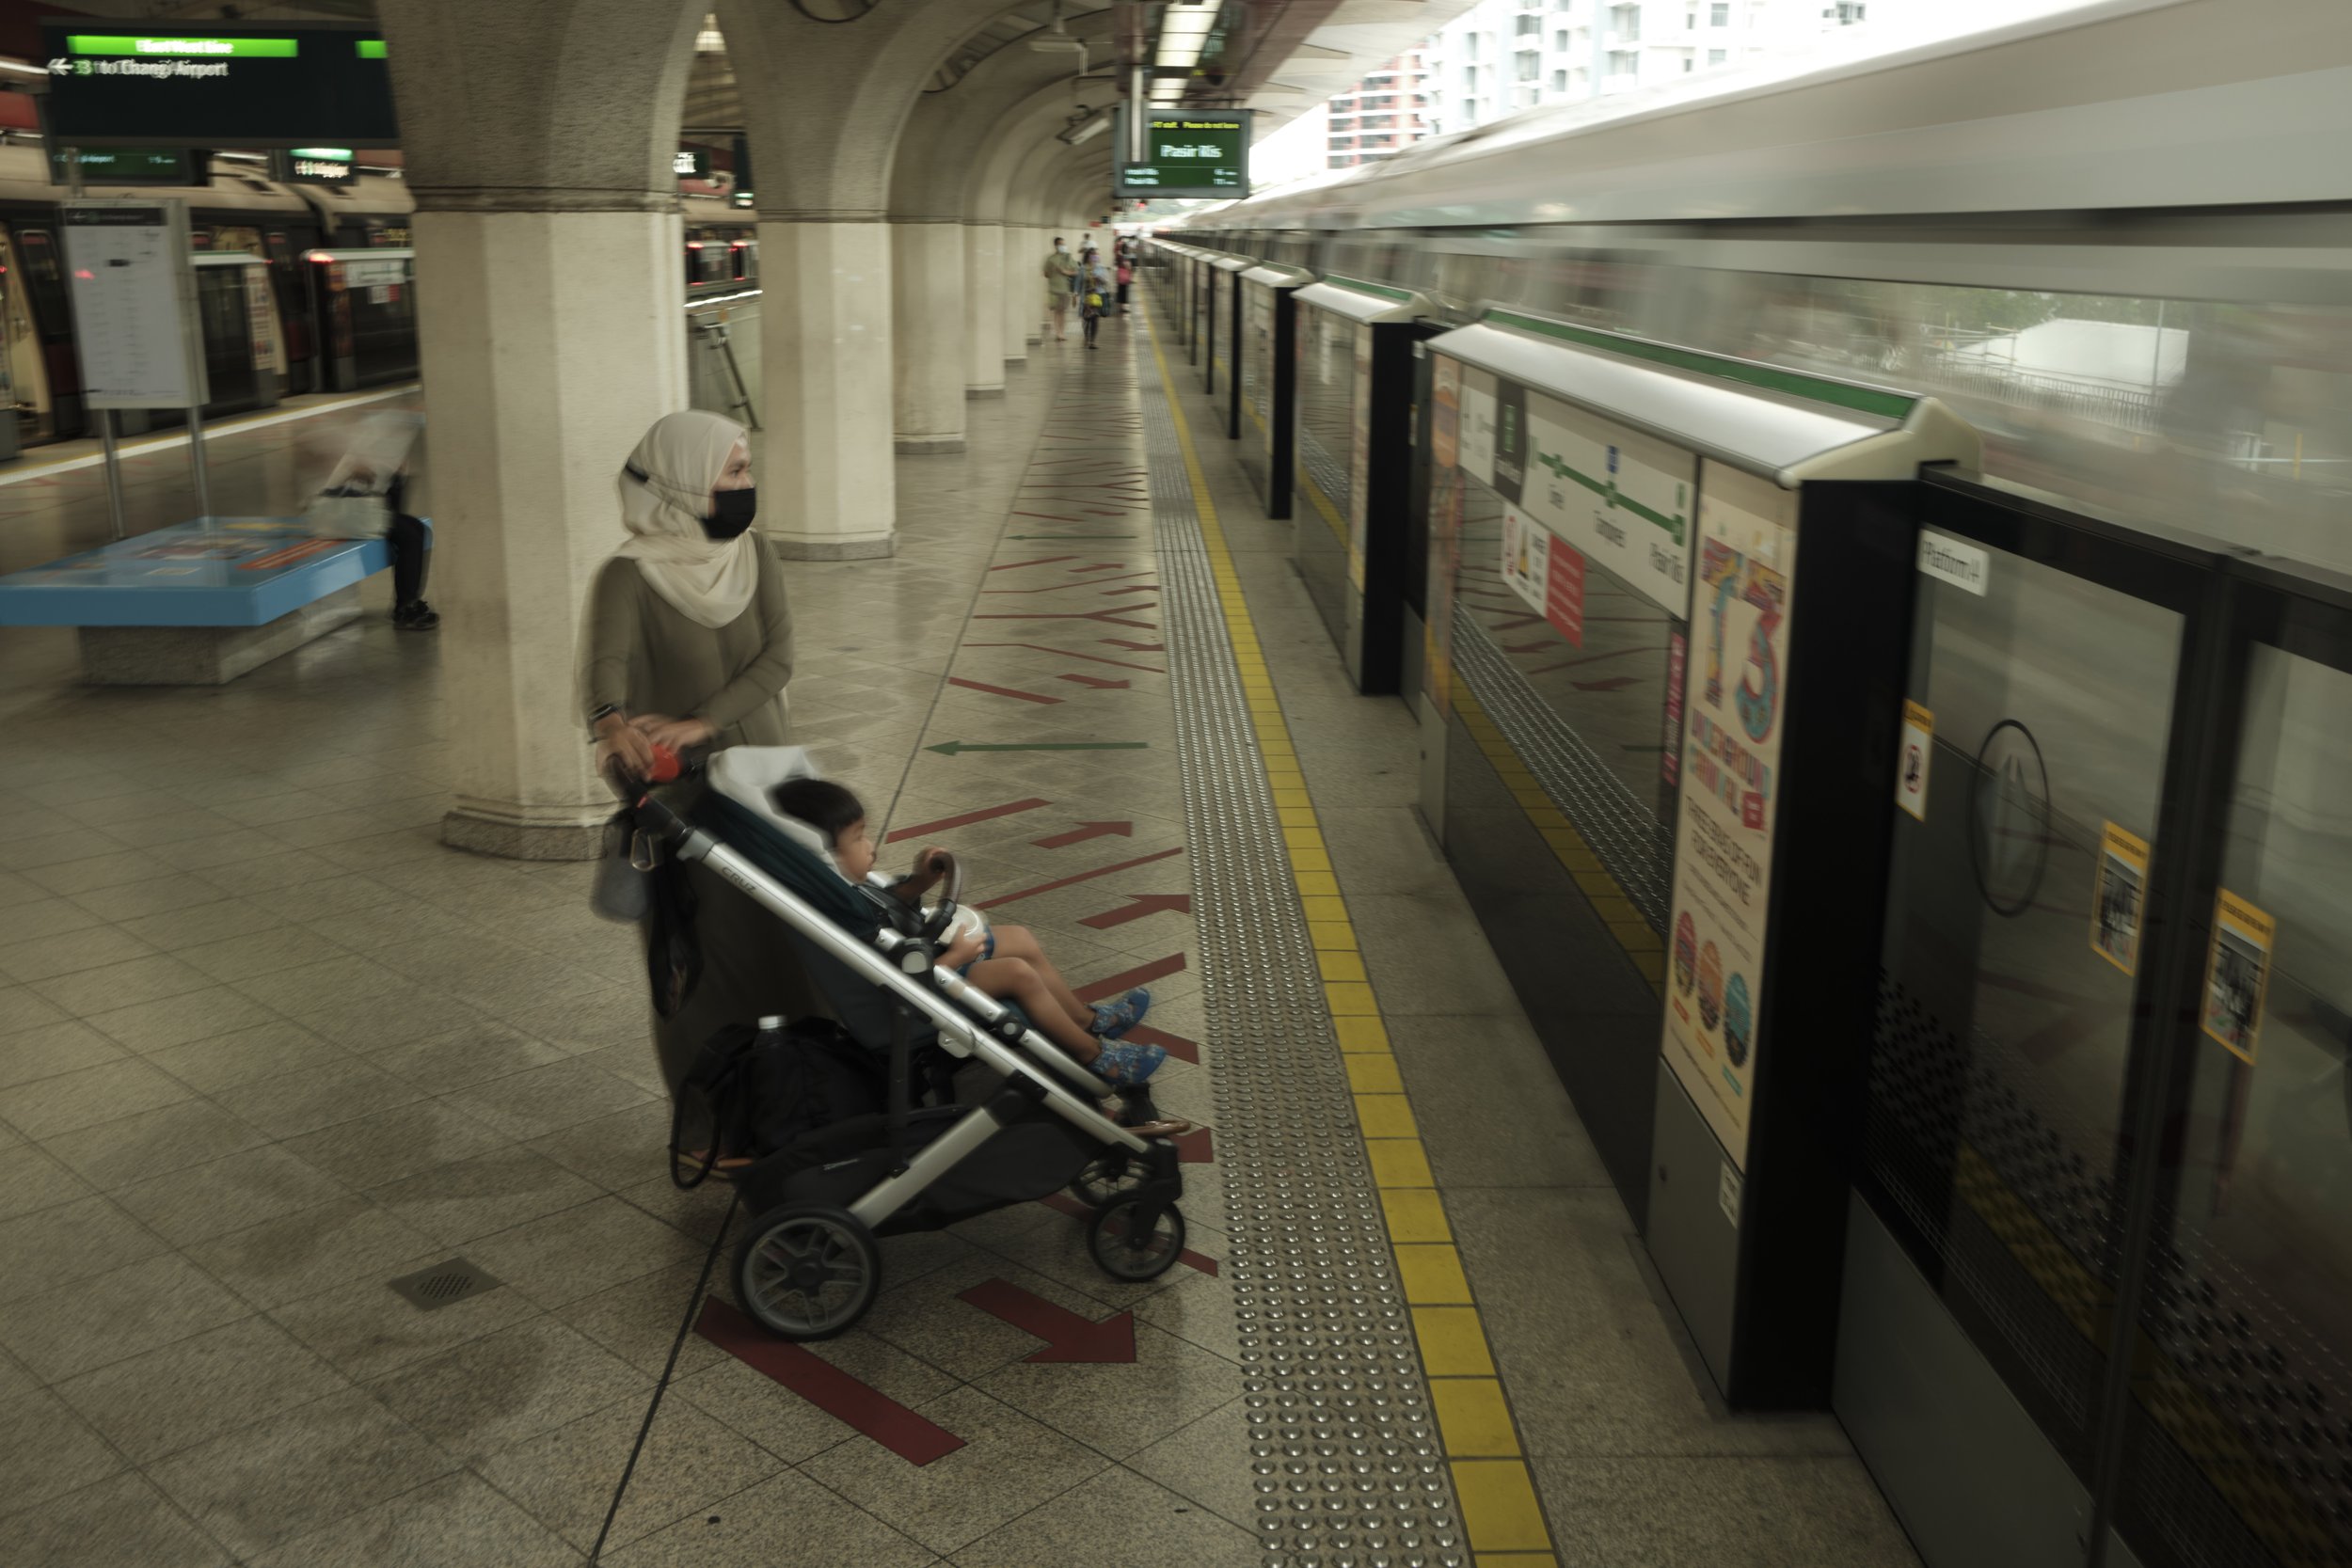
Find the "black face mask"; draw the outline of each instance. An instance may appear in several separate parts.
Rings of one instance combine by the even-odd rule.
[[[713,515],[703,520],[704,531],[710,539],[721,541],[729,540],[740,536],[751,525],[756,514],[756,487],[745,487],[739,489],[715,491]]]

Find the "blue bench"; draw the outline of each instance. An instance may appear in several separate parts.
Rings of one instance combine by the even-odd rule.
[[[205,517],[131,538],[0,578],[0,626],[78,627],[85,678],[100,685],[221,685],[358,617],[359,582],[390,564],[389,546],[382,539],[313,539],[300,517]]]

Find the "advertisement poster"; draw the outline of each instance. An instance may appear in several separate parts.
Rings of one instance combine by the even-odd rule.
[[[1688,641],[1684,631],[1678,629],[1669,632],[1661,761],[1662,782],[1671,786],[1678,784],[1683,736],[1683,709],[1686,675]]]
[[[1428,614],[1423,626],[1424,686],[1437,712],[1443,717],[1451,714],[1451,648],[1455,590],[1461,562],[1465,484],[1458,467],[1448,466],[1436,468],[1432,474],[1431,535],[1429,544]]]
[[[1494,482],[1497,416],[1497,379],[1492,373],[1466,367],[1461,372],[1461,410],[1458,466],[1472,477],[1491,486]]]
[[[1785,672],[1796,549],[1795,496],[1759,479],[1710,463],[1705,468],[1696,529],[1696,594],[1684,684],[1686,727],[1675,872],[1675,956],[1661,1050],[1736,1164],[1744,1171],[1763,986],[1785,701]]]
[[[2090,940],[2092,950],[2128,974],[2136,974],[2140,937],[2144,894],[2150,853],[2146,842],[2109,820],[2105,825],[2093,895]]]
[[[1523,508],[1587,557],[1679,621],[1690,604],[1691,514],[1696,488],[1696,455],[1540,394],[1528,394],[1525,405],[1525,471],[1518,497]]]
[[[1546,608],[1549,533],[1523,516],[1516,508],[1505,506],[1502,518],[1500,570],[1504,580],[1529,608],[1540,615]]]
[[[1518,508],[1506,506],[1503,515],[1500,569],[1504,580],[1519,597],[1574,646],[1582,648],[1586,562],[1581,552]]]
[[[2202,1012],[2202,1030],[2249,1066],[2255,1063],[2258,1039],[2263,1022],[2275,935],[2275,922],[2269,915],[2223,888],[2217,897]]]
[[[1441,355],[1432,356],[1432,456],[1434,467],[1440,472],[1454,468],[1458,462],[1463,368],[1459,361]]]
[[[1368,504],[1373,328],[1359,323],[1352,327],[1354,374],[1352,384],[1350,474],[1348,507],[1348,559],[1350,581],[1359,593],[1365,588]],[[1322,335],[1327,350],[1328,332]]]

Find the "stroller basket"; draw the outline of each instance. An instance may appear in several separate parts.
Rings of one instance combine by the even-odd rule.
[[[952,895],[927,915],[876,887],[850,885],[834,868],[814,831],[774,812],[765,798],[776,783],[812,771],[800,748],[734,749],[710,759],[701,798],[682,810],[651,791],[632,791],[634,823],[675,860],[721,876],[778,919],[852,1037],[893,1053],[889,1113],[828,1131],[824,1141],[843,1152],[820,1164],[787,1151],[761,1162],[738,1178],[755,1219],[736,1255],[736,1284],[742,1307],[787,1338],[825,1338],[850,1328],[869,1308],[882,1282],[877,1234],[939,1227],[968,1216],[1067,1189],[1094,1208],[1088,1242],[1097,1263],[1119,1279],[1151,1279],[1173,1264],[1183,1251],[1182,1182],[1174,1145],[1124,1128],[1104,1107],[1110,1087],[1028,1026],[1025,1019],[937,963],[934,942],[952,909]],[[907,1059],[915,1020],[930,1028],[946,1053],[982,1063],[1001,1081],[977,1106],[912,1109]]]

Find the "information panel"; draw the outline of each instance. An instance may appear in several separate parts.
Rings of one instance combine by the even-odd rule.
[[[1114,191],[1119,197],[1242,198],[1248,196],[1248,159],[1253,122],[1248,113],[1203,113],[1162,112],[1148,115],[1143,163],[1120,163]],[[1116,145],[1125,151],[1124,119],[1118,121]]]
[[[176,200],[96,199],[62,203],[63,244],[87,406],[95,409],[198,407],[209,401],[203,356],[198,348],[194,271],[186,207]]]
[[[1671,955],[1661,1052],[1737,1167],[1745,1169],[1769,924],[1791,598],[1797,546],[1795,493],[1711,461],[1703,466],[1698,511],[1696,591],[1685,679],[1686,735],[1676,858]]]
[[[163,145],[286,147],[323,142],[355,147],[398,145],[385,40],[366,30],[318,25],[255,27],[222,24],[127,29],[127,24],[92,18],[73,23],[45,23],[41,31],[50,80],[47,101],[48,133],[56,144],[89,146]]]
[[[195,184],[190,153],[184,150],[84,150],[77,152],[84,182],[87,185],[164,185],[183,186]],[[71,185],[71,170],[65,148],[53,142],[49,153],[53,182],[62,187]]]

